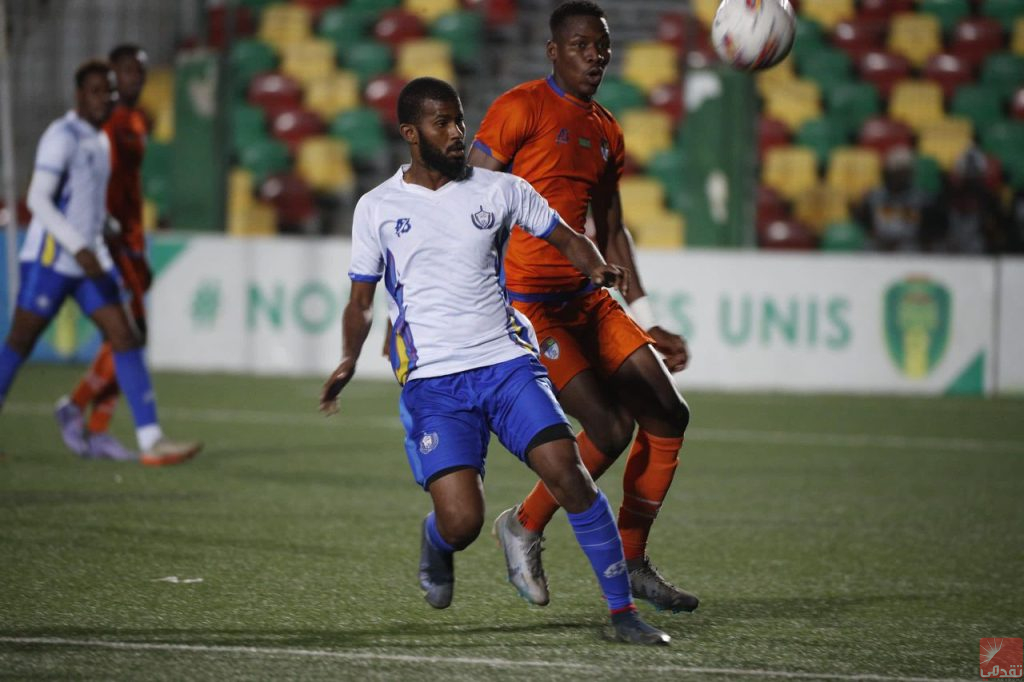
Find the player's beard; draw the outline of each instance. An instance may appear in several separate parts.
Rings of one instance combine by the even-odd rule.
[[[449,157],[441,148],[433,145],[421,134],[420,139],[420,151],[422,159],[428,167],[441,173],[452,180],[458,180],[463,177],[466,167],[466,160],[465,151],[456,158]]]

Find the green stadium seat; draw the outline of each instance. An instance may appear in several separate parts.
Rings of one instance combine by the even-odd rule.
[[[935,16],[939,21],[944,33],[950,33],[959,21],[970,14],[970,6],[968,0],[920,0],[919,11]]]
[[[649,161],[646,169],[648,174],[658,180],[664,187],[671,204],[673,195],[682,189],[685,178],[685,154],[679,147],[673,147],[656,153]]]
[[[858,130],[865,120],[878,114],[881,110],[880,100],[878,91],[871,83],[861,82],[850,82],[831,88],[827,94],[827,100],[829,116],[838,123],[845,133],[851,133]]]
[[[401,0],[349,0],[346,7],[356,10],[364,11],[371,10],[378,14],[382,13],[387,10],[396,8],[401,6]]]
[[[441,16],[433,22],[429,29],[431,36],[447,41],[451,45],[453,58],[460,67],[469,68],[475,66],[479,59],[483,29],[483,17],[479,12],[455,11]]]
[[[921,155],[916,155],[914,159],[913,174],[913,184],[920,189],[933,194],[938,194],[942,187],[942,171],[937,161],[930,157]]]
[[[814,21],[798,15],[796,21],[796,30],[794,43],[791,50],[793,57],[801,64],[805,53],[817,51],[824,46],[823,32],[819,24]]]
[[[274,70],[278,63],[278,58],[274,49],[268,44],[256,39],[240,39],[233,44],[229,57],[229,62],[231,69],[232,85],[235,92],[241,94],[245,93],[252,77],[259,73]]]
[[[255,11],[261,11],[267,6],[275,4],[279,4],[282,0],[237,0],[237,4],[244,7],[247,7]]]
[[[351,46],[367,38],[370,28],[373,24],[379,12],[372,8],[357,8],[350,4],[349,6],[330,9],[322,15],[317,32],[319,36],[335,43],[338,53],[342,54]]]
[[[980,130],[981,146],[984,151],[997,157],[1004,165],[1004,169],[1009,173],[1009,167],[1016,163],[1013,159],[1024,160],[1024,122],[1008,120],[1002,120]]]
[[[802,77],[810,79],[818,84],[825,97],[831,89],[851,80],[851,60],[845,52],[830,48],[821,48],[821,49],[805,52],[798,62],[799,69]]]
[[[266,140],[269,136],[265,112],[260,108],[239,102],[232,110],[231,127],[232,150],[236,155],[240,155],[241,151],[252,144]]]
[[[811,148],[815,153],[818,163],[822,165],[826,162],[832,149],[846,143],[846,136],[840,124],[830,118],[824,117],[805,122],[797,132],[794,144]]]
[[[836,252],[854,252],[864,250],[867,241],[864,230],[858,223],[850,221],[844,221],[828,225],[821,237],[820,242],[821,250]]]
[[[387,153],[388,143],[380,118],[375,110],[364,107],[350,110],[338,115],[331,123],[329,132],[331,136],[345,140],[348,144],[350,154],[355,161],[368,161],[383,153]]]
[[[375,77],[388,72],[392,69],[394,62],[392,51],[387,45],[368,39],[363,39],[354,43],[350,43],[339,49],[340,56],[342,65],[357,74],[362,85],[364,85]]]
[[[975,128],[981,130],[1004,118],[999,91],[994,88],[983,85],[968,85],[960,88],[956,91],[950,106],[950,113],[968,118],[974,123]]]
[[[982,84],[997,89],[1001,98],[1008,98],[1019,88],[1024,85],[1024,56],[1017,55],[1006,52],[993,54],[987,58],[982,67],[981,76]],[[1024,4],[1020,8],[1024,14]]]
[[[1024,15],[1024,8],[1019,0],[986,0],[981,7],[981,15],[995,19],[1001,23],[1008,32],[1012,30],[1014,22],[1019,18]]]
[[[628,81],[616,76],[606,76],[603,81],[597,94],[596,98],[599,103],[610,111],[618,118],[628,109],[646,107],[646,99],[640,88]]]
[[[251,173],[256,184],[262,183],[267,177],[273,174],[286,171],[292,166],[288,148],[284,143],[277,140],[268,138],[248,145],[239,151],[239,159],[242,165]]]
[[[172,145],[168,143],[162,143],[150,140],[147,144],[142,166],[142,183],[144,196],[158,207],[159,215],[166,215],[170,202],[170,193],[172,154]]]

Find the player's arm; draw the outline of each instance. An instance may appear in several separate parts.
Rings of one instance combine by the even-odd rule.
[[[629,279],[628,274],[622,267],[606,262],[593,242],[585,236],[573,230],[559,218],[558,222],[546,237],[547,241],[557,248],[573,265],[599,286],[610,286],[618,288],[624,296],[628,295]]]
[[[342,316],[342,355],[340,363],[324,384],[319,410],[329,415],[337,411],[337,397],[354,375],[356,365],[372,324],[372,312],[376,281],[363,281],[353,280],[351,284],[350,297]]]
[[[497,159],[485,153],[481,148],[474,146],[471,150],[468,160],[469,165],[494,171],[503,171],[507,166]]]
[[[88,277],[95,277],[103,274],[103,270],[85,238],[66,218],[55,205],[53,198],[57,194],[60,182],[60,173],[57,169],[37,163],[30,185],[27,198],[27,203],[35,218],[40,221],[48,233],[67,251],[73,255]]]

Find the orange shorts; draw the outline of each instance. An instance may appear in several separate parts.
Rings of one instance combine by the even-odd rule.
[[[145,320],[144,296],[150,285],[148,271],[144,256],[134,257],[130,255],[125,251],[120,251],[113,254],[114,261],[123,281],[125,287],[131,296],[130,305],[131,313],[136,320]]]
[[[546,368],[556,389],[560,391],[571,379],[584,370],[592,368],[605,377],[612,375],[633,352],[654,341],[626,312],[604,288],[575,297],[565,302],[533,302],[513,301],[513,306],[530,320],[536,332],[540,348],[540,359]]]

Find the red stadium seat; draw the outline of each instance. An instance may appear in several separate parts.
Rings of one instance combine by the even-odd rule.
[[[776,146],[790,145],[791,141],[788,127],[782,122],[765,116],[760,116],[758,123],[758,150],[759,158],[763,157],[764,153],[769,149]]]
[[[291,0],[292,3],[304,6],[309,9],[314,22],[319,21],[320,16],[327,10],[340,5],[342,0]]]
[[[970,18],[962,21],[955,27],[949,52],[963,59],[973,67],[978,67],[988,55],[1001,49],[1004,44],[1003,27],[996,19],[985,18]]]
[[[397,125],[397,105],[399,94],[407,81],[395,75],[387,74],[373,79],[368,82],[364,90],[364,97],[368,105],[377,111],[384,122],[392,126]]]
[[[221,48],[226,47],[227,41],[228,15],[227,6],[219,5],[207,8],[207,39],[206,44],[212,47]],[[232,35],[234,39],[252,35],[256,29],[256,21],[249,7],[239,6],[235,10],[233,20]]]
[[[290,151],[294,155],[299,144],[308,137],[325,133],[326,127],[318,115],[311,111],[299,108],[284,110],[273,117],[271,124],[271,131],[274,137],[287,145]]]
[[[651,107],[658,109],[668,114],[671,119],[673,126],[677,126],[683,117],[685,112],[682,89],[681,85],[677,83],[659,85],[649,94],[649,103]]]
[[[405,41],[426,36],[427,31],[422,21],[416,15],[401,9],[392,9],[382,14],[373,28],[373,35],[378,40],[394,47]]]
[[[783,220],[787,220],[791,218],[786,201],[770,188],[759,184],[757,188],[756,199],[756,222],[759,231],[772,222]]]
[[[686,15],[679,13],[670,12],[661,15],[657,28],[656,37],[658,41],[672,45],[680,56],[693,51],[704,52],[713,52],[710,45],[709,34],[694,15]]]
[[[313,193],[308,184],[294,173],[271,175],[258,186],[258,197],[274,205],[277,211],[279,221],[283,227],[296,231],[302,231],[315,217],[317,213]]]
[[[855,61],[859,60],[863,55],[869,52],[883,50],[886,29],[885,24],[878,21],[858,17],[838,23],[832,34],[832,41],[833,45],[843,50]]]
[[[261,108],[271,117],[284,110],[297,108],[301,106],[302,98],[302,88],[296,80],[286,75],[275,72],[269,72],[254,76],[250,82],[248,90],[247,98],[250,103]]]
[[[860,0],[858,14],[861,17],[865,19],[887,22],[892,15],[899,13],[910,12],[914,12],[915,8],[913,0]]]
[[[924,67],[923,72],[924,77],[939,84],[947,101],[951,99],[956,89],[962,85],[973,82],[974,78],[970,64],[955,55],[947,54],[937,54],[929,58]]]
[[[768,250],[815,250],[818,246],[816,237],[808,228],[793,220],[776,220],[759,227],[757,236],[760,248]]]
[[[1011,100],[1011,114],[1014,119],[1020,120],[1024,120],[1024,87],[1015,92]]]
[[[884,117],[880,116],[870,118],[863,123],[859,131],[858,140],[859,146],[866,147],[876,150],[883,157],[891,149],[898,147],[913,148],[913,131],[905,123]]]
[[[464,0],[463,3],[467,9],[482,12],[486,23],[490,27],[496,28],[510,26],[516,23],[518,16],[518,5],[516,0]]]
[[[862,56],[857,65],[858,73],[862,79],[871,83],[878,89],[883,98],[887,98],[895,84],[910,77],[911,69],[909,61],[902,56],[882,51],[873,51]]]

